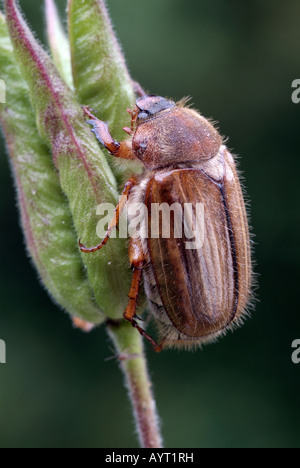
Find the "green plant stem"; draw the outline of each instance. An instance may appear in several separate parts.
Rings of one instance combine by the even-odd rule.
[[[120,364],[122,370],[125,377],[125,382],[133,408],[137,432],[139,436],[140,443],[142,448],[162,448],[162,441],[156,408],[156,404],[153,396],[152,387],[149,376],[143,346],[143,340],[137,331],[129,324],[124,321],[112,322],[111,320],[108,324],[108,333],[114,344]]]

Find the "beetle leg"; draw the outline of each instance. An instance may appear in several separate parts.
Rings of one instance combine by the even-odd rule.
[[[106,244],[110,237],[112,230],[117,227],[119,222],[120,216],[128,201],[128,197],[132,191],[133,187],[137,185],[137,178],[133,177],[127,181],[124,187],[121,198],[115,210],[114,216],[108,227],[108,229],[104,238],[100,244],[94,247],[90,248],[86,248],[84,244],[81,243],[81,240],[79,240],[79,246],[81,251],[85,253],[90,253],[95,252],[99,250]]]
[[[81,319],[77,317],[72,317],[72,320],[74,327],[80,329],[85,332],[90,332],[95,326],[95,325],[91,323]]]
[[[119,158],[130,160],[138,160],[132,149],[132,144],[131,140],[125,140],[121,142],[118,142],[112,138],[107,123],[100,120],[95,117],[87,106],[83,106],[84,113],[91,119],[85,122],[93,126],[92,131],[98,140],[110,153],[112,155]],[[125,126],[125,132],[128,133],[127,129]]]
[[[136,312],[140,286],[142,278],[142,271],[145,261],[144,255],[140,241],[136,239],[132,239],[130,243],[129,250],[129,258],[132,266],[134,267],[132,281],[130,291],[128,295],[129,299],[129,303],[124,313],[124,318],[132,324],[132,326],[136,328],[142,336],[146,338],[152,345],[156,352],[160,352],[162,348],[157,344],[155,340],[142,329],[138,324],[136,320]]]

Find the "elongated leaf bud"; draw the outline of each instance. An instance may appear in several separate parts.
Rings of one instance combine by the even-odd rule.
[[[135,100],[133,85],[120,47],[113,30],[105,4],[102,0],[68,0],[68,23],[75,91],[79,101],[94,108],[101,119],[107,121],[115,139],[124,139],[124,134],[121,128],[129,124],[126,108],[132,106]],[[141,167],[134,162],[122,163],[121,168],[110,156],[108,160],[117,179],[121,183],[131,175],[133,171],[137,173]]]
[[[71,88],[73,88],[73,81],[71,63],[71,59],[69,42],[60,19],[58,13],[54,0],[45,0],[45,9],[47,29],[47,37],[53,59],[56,66],[62,77],[69,86]]]
[[[0,105],[0,120],[6,139],[16,186],[23,230],[28,251],[38,271],[42,282],[57,303],[73,315],[77,316],[94,323],[100,323],[104,320],[104,316],[95,302],[92,291],[86,277],[81,259],[76,246],[76,236],[69,207],[65,197],[61,189],[57,172],[54,167],[50,152],[38,134],[35,121],[35,116],[29,101],[27,86],[19,71],[13,52],[4,17],[0,13],[0,57],[1,75],[7,84],[6,103]]]

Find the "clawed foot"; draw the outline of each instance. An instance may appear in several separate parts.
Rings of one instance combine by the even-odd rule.
[[[97,120],[97,117],[93,115],[92,111],[93,112],[97,113],[97,111],[93,109],[92,109],[88,106],[84,106],[86,105],[82,106],[82,108],[84,112],[85,115],[89,117],[89,118],[93,120]]]

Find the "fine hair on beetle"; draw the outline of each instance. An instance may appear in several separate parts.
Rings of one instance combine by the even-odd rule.
[[[145,205],[146,210],[140,221],[142,231],[148,231],[146,236],[138,235],[129,239],[129,259],[133,272],[128,305],[123,315],[153,346],[156,351],[172,347],[193,347],[214,341],[229,330],[241,325],[251,302],[253,281],[251,247],[248,218],[243,191],[235,161],[213,122],[205,118],[188,104],[189,99],[185,98],[178,102],[158,96],[143,94],[132,109],[127,109],[131,116],[131,126],[123,129],[130,136],[119,143],[113,139],[106,123],[96,118],[86,106],[83,111],[89,118],[88,122],[100,143],[116,158],[140,162],[143,168],[142,174],[132,177],[125,183],[123,192],[101,243],[91,249],[80,243],[81,250],[87,254],[101,250],[109,240],[113,230],[118,225],[121,213],[137,204]],[[163,235],[163,224],[158,222],[158,233],[154,237],[151,232],[152,205],[172,207],[177,204],[183,211],[186,204],[192,207],[184,223],[191,229],[201,220],[195,208],[199,205],[204,205],[205,214],[201,221],[203,228],[202,242],[191,249],[186,248],[189,237],[183,228],[181,237],[176,235],[175,215],[170,216],[169,236]],[[158,330],[158,340],[150,336],[142,326],[136,312],[139,293],[142,281],[148,303],[149,317],[153,317]]]

